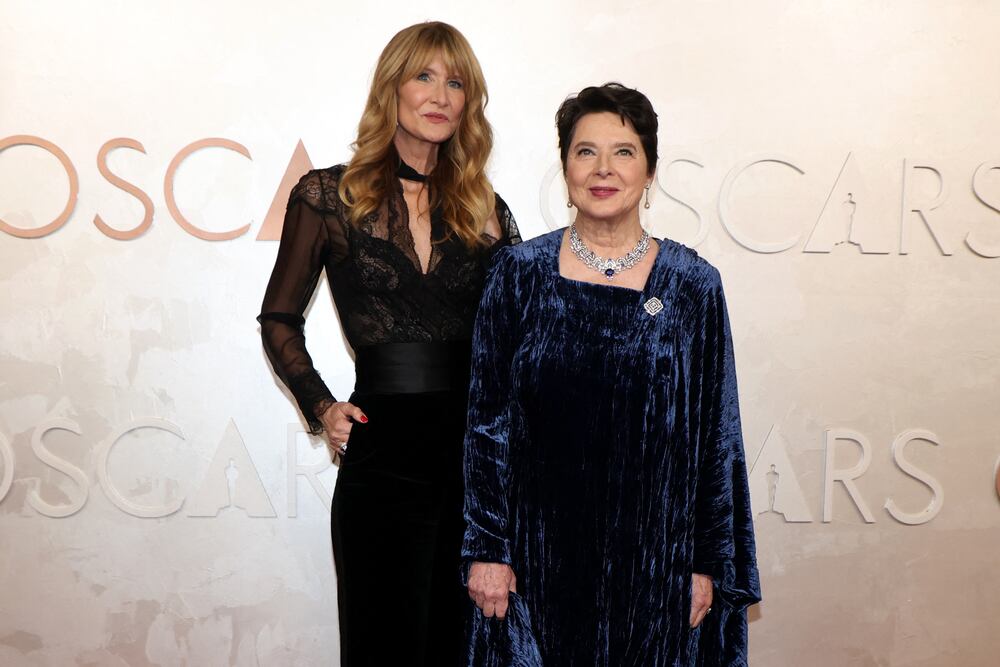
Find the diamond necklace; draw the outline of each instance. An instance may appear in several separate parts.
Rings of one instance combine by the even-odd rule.
[[[650,236],[645,230],[637,244],[624,256],[614,259],[606,259],[593,252],[581,239],[574,222],[570,228],[570,249],[579,260],[587,266],[604,274],[610,282],[615,275],[636,265],[645,256],[649,249]]]

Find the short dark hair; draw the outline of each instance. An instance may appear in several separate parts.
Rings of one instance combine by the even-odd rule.
[[[648,98],[637,90],[629,88],[617,82],[610,82],[600,86],[586,87],[577,94],[569,97],[561,104],[556,114],[556,124],[558,132],[561,162],[565,174],[568,154],[574,130],[581,117],[593,113],[608,112],[618,114],[623,121],[628,120],[639,137],[647,159],[648,174],[654,174],[658,158],[657,147],[657,135],[658,125],[657,116]]]

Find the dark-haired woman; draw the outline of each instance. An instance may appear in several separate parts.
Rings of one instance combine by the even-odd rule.
[[[486,287],[475,329],[469,423],[465,449],[468,589],[477,606],[468,660],[470,665],[604,666],[741,665],[746,663],[746,607],[760,598],[729,326],[719,273],[695,252],[671,241],[652,239],[640,225],[639,206],[647,202],[657,160],[657,118],[647,98],[637,91],[610,84],[585,89],[562,104],[557,116],[562,163],[571,205],[578,209],[573,225],[500,252]]]
[[[332,451],[342,455],[332,509],[332,535],[337,574],[342,666],[446,666],[460,663],[464,647],[465,592],[458,573],[462,532],[462,441],[465,424],[472,326],[492,250],[519,239],[513,218],[486,178],[485,168],[492,146],[492,132],[484,115],[487,93],[479,63],[464,37],[447,23],[424,23],[402,30],[380,55],[350,164],[308,172],[291,192],[278,254],[259,318],[265,348],[276,374],[289,387],[313,433],[325,432]],[[303,337],[303,313],[325,269],[342,326],[356,356],[356,385],[349,402],[335,400],[314,368]]]

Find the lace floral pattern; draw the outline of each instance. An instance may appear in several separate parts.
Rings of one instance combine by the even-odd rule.
[[[384,343],[469,340],[491,257],[498,248],[521,241],[514,218],[503,199],[496,197],[496,212],[502,234],[498,240],[484,233],[485,246],[472,252],[457,239],[451,238],[438,210],[431,213],[431,256],[427,274],[422,272],[409,227],[408,212],[398,180],[381,208],[356,227],[347,222],[345,207],[336,193],[343,165],[307,173],[291,191],[277,258],[266,292],[259,319],[265,350],[277,375],[289,387],[314,434],[323,429],[317,417],[334,399],[316,371],[306,348],[303,329],[304,315],[321,273],[325,269],[344,334],[352,347]]]
[[[306,419],[309,428],[309,432],[315,435],[323,432],[323,426],[318,417],[331,405],[336,402],[334,398],[317,371],[311,370],[289,379],[288,387],[295,397],[301,412]]]

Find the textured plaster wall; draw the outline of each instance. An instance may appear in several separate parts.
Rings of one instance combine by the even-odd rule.
[[[336,475],[319,443],[310,443],[261,352],[254,318],[277,245],[257,238],[299,139],[317,167],[345,160],[377,53],[397,28],[436,17],[462,28],[482,60],[492,96],[489,111],[498,139],[490,173],[529,237],[567,222],[551,117],[563,96],[585,85],[618,79],[648,93],[660,113],[662,162],[646,224],[656,233],[693,245],[723,271],[733,320],[765,602],[751,611],[751,656],[755,665],[988,665],[998,655],[1000,511],[994,477],[1000,450],[1000,317],[1000,201],[999,6],[994,2],[591,2],[430,3],[248,2],[65,3],[6,0],[0,6],[0,137],[38,135],[62,149],[78,174],[79,196],[65,225],[39,239],[0,234],[0,665],[336,665],[338,637],[327,506]],[[38,147],[19,145],[0,151],[0,221],[22,230],[44,227],[63,211],[71,186],[58,160]],[[345,397],[353,382],[351,362],[326,293],[314,299],[307,329],[312,353],[335,392]],[[153,212],[150,228],[133,240],[114,240],[94,226],[94,215],[120,231],[140,224],[144,205],[100,175],[97,156],[104,142],[123,136],[143,145],[110,152],[108,169],[148,195]],[[177,168],[171,189],[163,187],[169,164],[184,146],[212,136],[240,143],[251,157],[215,147],[195,152]],[[186,222],[212,233],[250,226],[236,239],[212,242],[185,232],[167,206],[171,197]]]

